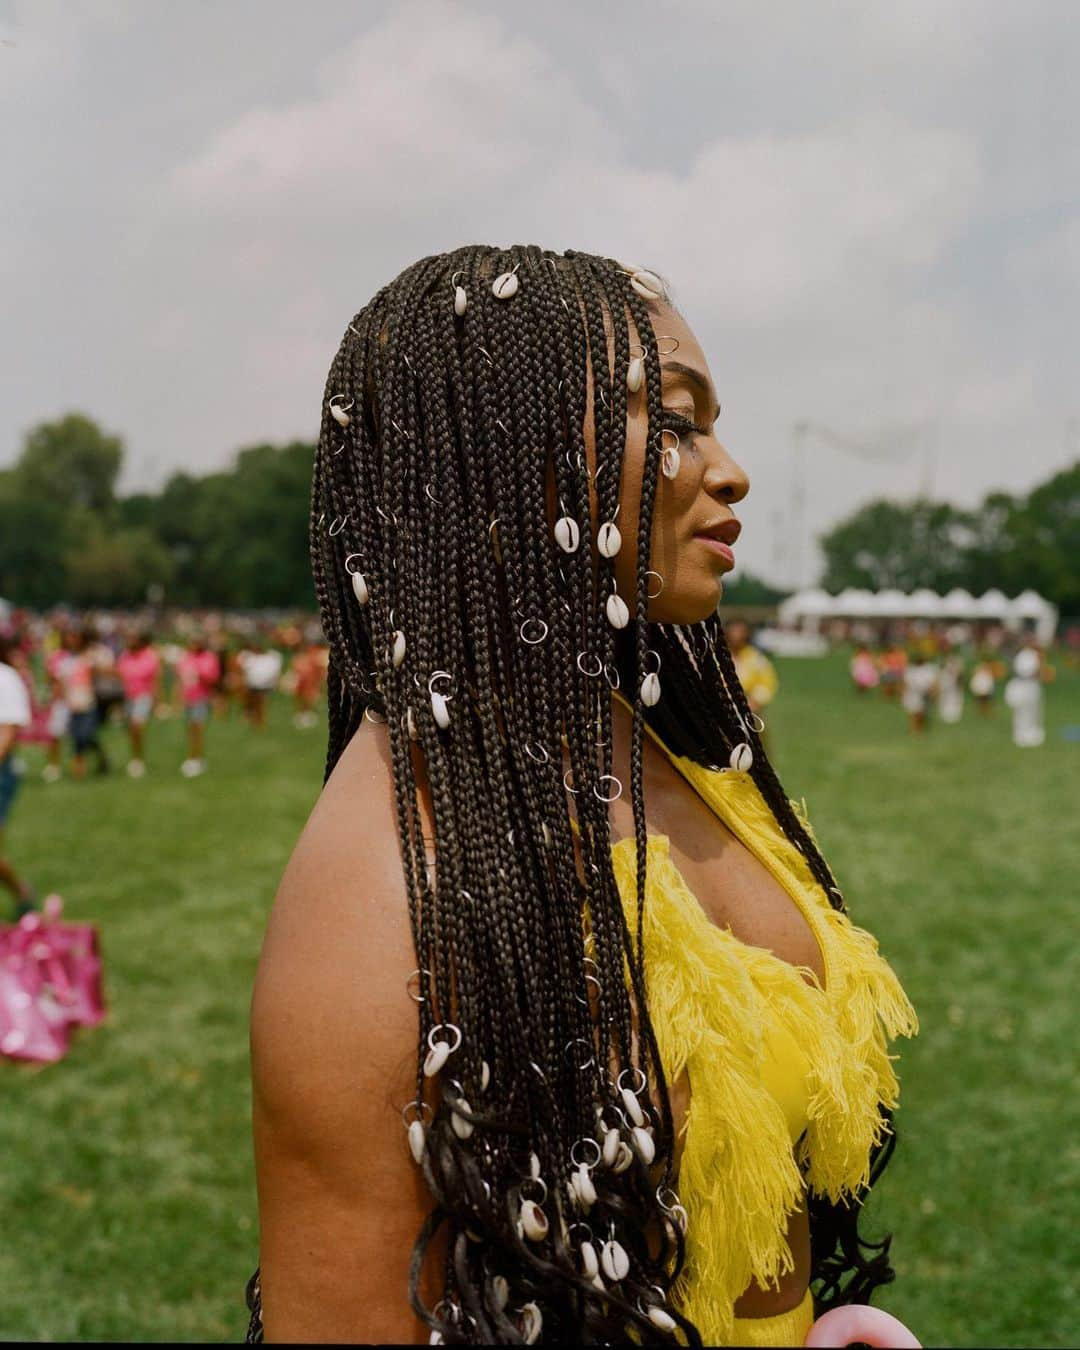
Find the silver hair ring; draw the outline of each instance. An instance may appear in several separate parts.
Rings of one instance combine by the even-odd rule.
[[[586,469],[580,449],[574,451],[575,457],[577,462],[576,465],[570,463],[570,449],[568,448],[564,453],[564,457],[566,461],[568,469],[572,472],[576,469],[580,471]]]
[[[580,790],[570,786],[565,779],[572,774],[572,768],[565,770],[562,781],[564,788],[573,795],[578,795]]]
[[[580,672],[590,678],[596,678],[603,672],[603,664],[599,657],[594,654],[586,652],[579,652],[577,659],[577,666]],[[596,670],[591,670],[585,669],[582,665],[582,657],[590,658],[596,662]]]
[[[389,719],[380,715],[369,704],[365,709],[364,715],[366,719],[375,724],[385,724]]]
[[[617,669],[612,663],[606,663],[603,668],[603,672],[606,679],[612,689],[616,690],[620,688],[621,678]]]
[[[431,1106],[427,1102],[413,1100],[400,1109],[401,1118],[407,1127],[410,1123],[407,1113],[411,1111],[415,1113],[414,1119],[430,1119],[433,1114]]]
[[[348,514],[336,516],[328,530],[328,537],[335,537],[341,533],[345,526],[348,520]]]
[[[576,1140],[570,1151],[570,1161],[576,1167],[595,1167],[599,1162],[602,1155],[602,1149],[596,1140],[587,1136]],[[584,1145],[591,1145],[596,1154],[588,1163],[578,1156],[578,1149]],[[571,1045],[580,1042],[587,1044],[582,1038],[570,1042]]]
[[[519,626],[519,634],[523,641],[531,645],[536,645],[542,642],[548,634],[548,626],[542,619],[535,618],[528,618]],[[533,638],[527,637],[525,633],[525,628],[530,624],[537,624],[544,630],[539,637]]]
[[[540,1066],[533,1060],[528,1061],[529,1065],[537,1075],[542,1083],[546,1086],[548,1081],[544,1072]]]
[[[347,555],[344,561],[344,565],[346,572],[350,575],[357,575],[349,565],[352,560],[362,556],[358,553],[353,552]]]
[[[494,366],[495,362],[486,348],[478,344],[477,349],[485,358],[491,366]]]
[[[456,280],[459,276],[463,275],[463,269],[459,269],[451,276],[449,285],[456,286]]]
[[[564,1055],[569,1059],[570,1053],[575,1045],[581,1045],[591,1052],[592,1047],[589,1041],[581,1037],[570,1040],[564,1048]],[[592,1067],[595,1062],[595,1055],[590,1053],[589,1058],[576,1066],[578,1070],[583,1072]],[[576,1161],[573,1157],[573,1151],[571,1154],[572,1161]]]
[[[530,758],[539,763],[546,764],[550,759],[549,751],[542,744],[538,748],[543,752],[542,757],[535,754],[532,748],[531,742],[525,741],[525,749]]]
[[[512,435],[501,418],[494,419],[494,424],[500,428],[504,433],[504,434],[508,436]]]
[[[402,358],[406,366],[411,373],[413,373],[413,369],[412,364],[409,357],[407,353],[402,353]]]
[[[666,335],[656,338],[658,355],[667,356],[673,355],[679,349],[680,343],[679,339],[671,335]],[[660,342],[670,342],[675,345],[666,350],[660,350]]]
[[[432,484],[430,483],[425,484],[425,492],[429,499],[435,504],[440,506],[443,504],[433,495],[432,488]]]
[[[646,571],[645,576],[653,575],[657,576],[660,582],[660,588],[656,593],[647,592],[648,598],[653,599],[658,598],[664,587],[664,579],[660,573],[652,569]]]
[[[328,402],[328,406],[332,408],[345,398],[344,394],[339,393],[332,396]],[[343,406],[339,406],[339,410],[343,412],[349,412],[355,405],[355,398]]]
[[[346,449],[346,442],[342,441],[340,445],[335,449],[331,451],[331,457],[337,457]]]
[[[658,652],[653,649],[647,649],[646,656],[646,663],[650,655],[655,657],[657,664],[655,672],[651,672],[645,671],[646,674],[653,673],[658,675],[661,668],[661,658]]]
[[[765,728],[765,721],[756,713],[752,711],[749,714],[751,728],[757,734],[761,734]]]
[[[436,1033],[440,1031],[451,1032],[456,1038],[450,1048],[450,1053],[454,1053],[460,1046],[462,1039],[462,1033],[456,1025],[451,1023],[440,1023],[430,1029],[427,1038],[427,1043],[430,1049],[434,1050],[437,1044],[444,1043],[436,1039]]]
[[[427,1001],[424,995],[413,993],[412,988],[414,983],[419,987],[422,982],[420,976],[427,976],[430,980],[431,976],[429,971],[423,968],[418,968],[412,972],[406,983],[406,989],[411,999],[415,1002],[419,1004],[423,1003]]]
[[[539,1187],[539,1197],[535,1202],[541,1206],[546,1202],[548,1194],[548,1188],[542,1177],[536,1177],[529,1175],[522,1180],[518,1188],[521,1196],[526,1199],[533,1198],[526,1194],[526,1187]]]
[[[396,419],[390,418],[389,420],[391,424],[401,435],[407,439],[412,439],[412,433],[400,426]]]
[[[434,693],[433,686],[435,681],[441,678],[450,681],[451,685],[453,684],[453,677],[450,673],[443,670],[438,670],[429,677],[428,684],[428,693]],[[449,698],[449,695],[444,696]]]
[[[593,793],[600,801],[608,803],[618,799],[622,795],[623,787],[620,779],[614,775],[604,774],[599,777],[596,784],[593,785]],[[598,784],[606,780],[618,785],[618,789],[614,794],[607,796],[598,791]]]
[[[396,514],[391,512],[389,516],[387,514],[379,503],[376,503],[375,510],[383,520],[396,526],[398,525]]]
[[[636,1087],[629,1089],[634,1095],[639,1095],[645,1088],[647,1081],[645,1073],[638,1066],[633,1066],[629,1069],[625,1069],[621,1071],[616,1082],[616,1087],[620,1092],[623,1091],[625,1086],[623,1080],[628,1074],[633,1073],[637,1074],[640,1078],[640,1083]]]

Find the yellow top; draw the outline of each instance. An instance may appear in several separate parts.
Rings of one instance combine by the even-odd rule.
[[[647,730],[713,811],[778,880],[804,915],[821,948],[826,982],[712,923],[671,860],[668,835],[649,836],[644,917],[650,1012],[666,1077],[672,1083],[686,1070],[691,1089],[677,1189],[688,1216],[686,1264],[674,1295],[707,1344],[728,1344],[735,1329],[734,1302],[751,1282],[772,1283],[795,1266],[786,1236],[787,1217],[801,1202],[806,1184],[835,1200],[854,1195],[868,1182],[870,1148],[887,1130],[878,1108],[898,1105],[898,1085],[887,1041],[918,1033],[916,1014],[871,934],[831,907],[801,854],[787,839],[749,773],[707,768],[672,752],[646,723]],[[636,931],[636,850],[632,835],[612,847],[613,866],[630,931]],[[813,838],[804,805],[792,804]]]
[[[740,683],[755,709],[761,709],[771,702],[778,689],[778,678],[774,665],[762,651],[751,644],[746,644],[739,653],[732,655]]]

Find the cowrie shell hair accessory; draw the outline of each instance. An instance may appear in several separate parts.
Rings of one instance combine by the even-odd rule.
[[[541,1334],[543,1323],[542,1314],[537,1304],[530,1301],[522,1306],[519,1327],[524,1343],[528,1345],[536,1344]]]
[[[739,772],[748,772],[752,767],[754,759],[750,746],[744,743],[740,743],[733,748],[729,757],[730,768]]]
[[[613,591],[606,603],[606,615],[609,622],[615,629],[622,629],[626,627],[630,619],[629,609],[626,603],[618,593]]]
[[[395,630],[393,635],[392,658],[392,663],[394,668],[399,668],[405,659],[406,641],[404,632],[400,630]]]
[[[439,1023],[429,1031],[427,1039],[429,1050],[424,1062],[423,1071],[425,1076],[432,1077],[443,1067],[450,1055],[459,1048],[463,1034],[455,1024],[447,1023]],[[437,1033],[451,1033],[451,1040],[442,1039]]]
[[[366,578],[361,572],[353,570],[350,566],[351,561],[361,555],[353,553],[348,555],[345,560],[345,568],[352,578],[352,587],[357,601],[362,605],[366,605],[370,598],[370,593]]]
[[[535,1242],[543,1241],[547,1237],[549,1226],[547,1216],[537,1203],[530,1199],[526,1199],[521,1203],[520,1221],[524,1236]]]
[[[613,1127],[606,1131],[602,1148],[602,1160],[605,1166],[611,1169],[616,1161],[620,1139],[619,1131]]]
[[[330,414],[339,425],[346,429],[351,423],[351,417],[348,412],[354,405],[355,400],[351,400],[348,404],[343,404],[344,395],[338,394],[331,398],[329,405]]]
[[[634,1148],[643,1163],[647,1166],[654,1161],[656,1152],[655,1145],[652,1137],[643,1126],[635,1126],[631,1132],[631,1136]]]
[[[643,704],[649,707],[655,706],[659,702],[661,695],[661,689],[659,679],[656,673],[647,674],[642,682],[640,693]]]
[[[638,344],[632,344],[630,348],[630,357],[627,368],[626,379],[627,388],[629,392],[636,393],[641,389],[644,379],[645,348]]]
[[[485,1092],[490,1082],[490,1068],[488,1063],[485,1059],[481,1065],[481,1075],[480,1084],[481,1092]]]
[[[630,1270],[630,1260],[625,1250],[617,1240],[612,1239],[604,1244],[601,1254],[601,1266],[604,1273],[612,1282],[618,1282],[626,1278]]]
[[[610,520],[601,524],[597,533],[597,548],[601,555],[608,558],[614,558],[618,553],[622,544],[622,536],[614,520]]]
[[[506,1308],[509,1298],[509,1286],[505,1277],[501,1275],[496,1275],[492,1281],[493,1295],[496,1308],[500,1311]]]
[[[631,276],[631,285],[635,292],[647,300],[664,299],[665,295],[663,283],[655,273],[644,269],[638,269]]]
[[[616,1160],[611,1170],[616,1174],[620,1174],[624,1172],[631,1166],[634,1156],[632,1151],[625,1141],[620,1141],[618,1148]]]
[[[662,428],[661,433],[661,443],[665,434],[673,436],[676,442],[674,446],[668,446],[662,449],[661,458],[661,469],[664,476],[670,480],[677,476],[681,465],[681,457],[679,448],[680,439],[677,433],[671,428]]]
[[[431,1108],[426,1103],[413,1101],[407,1104],[402,1110],[401,1114],[403,1122],[406,1126],[408,1143],[412,1155],[417,1165],[421,1164],[426,1138],[426,1132],[424,1120],[425,1112],[429,1118],[432,1113]],[[407,1113],[411,1110],[417,1114],[410,1122],[407,1118]]]
[[[451,279],[451,284],[454,290],[454,306],[455,314],[459,317],[463,316],[466,311],[467,305],[467,295],[463,287],[457,283],[457,278],[461,275],[461,271],[456,271]]]
[[[438,726],[444,731],[449,727],[450,721],[448,702],[451,696],[434,689],[433,684],[440,679],[445,679],[452,682],[452,677],[448,672],[439,670],[433,673],[430,677],[428,683],[428,689],[433,715]]]
[[[585,1239],[580,1246],[580,1253],[583,1273],[586,1278],[592,1279],[599,1273],[599,1259],[594,1245],[591,1240]]]
[[[466,1140],[471,1137],[476,1127],[455,1110],[451,1111],[451,1125],[455,1134],[459,1139]],[[471,1107],[463,1097],[458,1100],[464,1110],[471,1113]]]
[[[576,520],[571,517],[564,515],[557,520],[554,529],[555,538],[560,547],[567,553],[573,554],[578,549],[580,542],[580,529]]]
[[[513,271],[503,273],[498,276],[492,286],[492,292],[498,299],[508,299],[517,293],[519,286],[519,280],[516,274],[519,264],[515,264]]]

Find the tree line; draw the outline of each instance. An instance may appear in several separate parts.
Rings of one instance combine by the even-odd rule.
[[[176,606],[315,608],[307,541],[313,444],[298,441],[282,445],[261,444],[240,450],[226,469],[204,474],[174,472],[159,492],[117,493],[124,456],[124,442],[81,413],[73,413],[31,429],[13,466],[0,472],[0,597],[38,610],[54,604],[135,606],[155,595]],[[991,492],[979,507],[966,511],[943,502],[878,500],[864,506],[819,538],[826,562],[821,584],[832,592],[848,587],[948,590],[959,585],[977,594],[994,585],[1012,595],[1031,586],[1059,606],[1064,614],[1080,615],[1080,460],[1023,496]],[[731,601],[768,604],[785,593],[743,571],[724,592]]]

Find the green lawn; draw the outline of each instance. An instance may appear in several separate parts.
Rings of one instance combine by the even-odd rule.
[[[264,918],[285,859],[319,787],[323,733],[295,731],[281,699],[262,738],[237,721],[210,726],[208,775],[192,782],[178,776],[182,732],[175,721],[152,727],[148,776],[45,785],[32,772],[9,829],[11,852],[40,886],[63,894],[69,914],[101,924],[111,1013],[107,1026],[80,1034],[64,1063],[37,1071],[0,1061],[0,1209],[6,1233],[0,1249],[0,1339],[239,1340],[244,1329],[243,1285],[256,1259],[257,1229],[248,1131],[247,1004]],[[781,695],[769,725],[778,764],[790,794],[803,796],[856,919],[875,931],[920,1011],[923,1033],[902,1050],[901,1146],[873,1202],[872,1221],[894,1230],[899,1283],[880,1300],[933,1345],[1068,1346],[1077,1341],[1075,1251],[1077,1159],[1076,1038],[1068,991],[1080,981],[1071,911],[1080,864],[1075,821],[1080,782],[1080,745],[1061,738],[1061,726],[1080,723],[1080,676],[1064,674],[1048,693],[1048,745],[1038,752],[1013,749],[1004,717],[940,727],[916,744],[896,708],[848,694],[841,661],[783,663]]]

